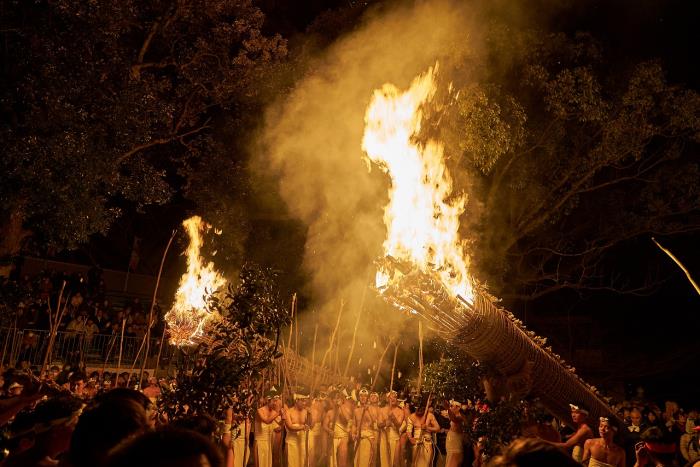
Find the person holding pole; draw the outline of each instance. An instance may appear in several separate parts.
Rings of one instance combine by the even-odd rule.
[[[417,405],[416,410],[408,419],[407,426],[408,437],[413,449],[413,467],[430,467],[432,463],[434,448],[432,440],[432,434],[440,431],[440,427],[435,417],[429,410],[431,397],[429,396],[425,405],[421,402]]]
[[[278,412],[278,416],[272,421],[273,435],[272,455],[273,457],[273,466],[281,467],[283,459],[282,450],[284,430],[283,407],[283,402],[280,394],[280,398],[273,398],[275,410]]]
[[[266,404],[257,409],[255,419],[255,447],[255,463],[256,467],[273,467],[273,452],[275,420],[279,415],[279,410],[277,402],[280,400],[280,394],[273,385],[266,393],[265,398]]]
[[[381,467],[394,467],[398,452],[402,426],[405,420],[403,409],[399,407],[398,395],[396,391],[390,390],[387,394],[387,404],[383,409],[383,418],[385,423],[380,436],[380,463]]]
[[[324,421],[324,428],[328,434],[332,436],[332,444],[330,449],[328,467],[347,467],[348,455],[348,445],[352,429],[353,411],[353,407],[352,400],[347,396],[347,392],[335,391],[330,396],[334,403],[333,408],[326,413]]]
[[[309,394],[302,390],[298,390],[294,395],[294,405],[290,408],[285,408],[285,414],[284,419],[287,432],[285,443],[287,451],[287,467],[307,467],[308,458],[307,443],[307,438],[309,431],[307,406],[308,402]]]
[[[321,440],[322,434],[322,423],[324,415],[324,408],[325,402],[320,393],[318,393],[312,400],[310,406],[309,414],[311,423],[308,446],[309,446],[309,466],[314,467],[318,464],[318,456],[322,444]]]
[[[377,422],[378,408],[370,405],[369,389],[363,388],[359,392],[359,406],[355,413],[354,427],[352,432],[356,447],[354,463],[354,467],[372,467],[377,449],[378,438],[377,433],[378,426]]]

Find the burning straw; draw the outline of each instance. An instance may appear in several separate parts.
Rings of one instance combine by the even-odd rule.
[[[212,262],[205,263],[200,253],[203,242],[202,234],[212,228],[198,216],[194,216],[182,222],[190,239],[186,253],[187,261],[187,271],[182,277],[175,298],[175,303],[169,312],[165,315],[171,343],[178,346],[191,345],[197,337],[202,335],[204,326],[208,320],[215,318],[215,314],[209,311],[207,299],[226,283],[225,279],[216,271]]]
[[[473,358],[493,366],[506,377],[523,374],[523,368],[533,368],[521,382],[518,395],[532,394],[539,397],[554,413],[563,418],[569,414],[568,402],[579,401],[585,404],[595,416],[615,417],[608,406],[557,356],[548,349],[511,314],[495,306],[490,298],[476,288],[469,274],[469,259],[463,248],[464,244],[459,234],[459,220],[465,209],[466,197],[452,193],[452,180],[445,164],[442,145],[436,141],[421,142],[418,136],[421,128],[423,107],[429,104],[436,91],[435,76],[437,66],[414,79],[408,90],[402,92],[392,84],[386,84],[374,93],[365,116],[366,125],[362,145],[368,159],[390,176],[389,201],[383,213],[388,235],[383,245],[385,257],[378,261],[376,286],[384,299],[399,310],[418,315],[435,333],[454,343]],[[419,321],[419,332],[422,341],[422,325]]]

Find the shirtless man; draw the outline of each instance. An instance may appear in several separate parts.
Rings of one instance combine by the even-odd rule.
[[[586,440],[593,438],[593,433],[587,422],[588,411],[574,404],[569,404],[571,409],[572,422],[576,425],[576,431],[564,442],[556,442],[550,443],[556,446],[564,449],[572,451],[572,458],[579,463],[583,460],[583,446]]]
[[[282,456],[283,430],[285,423],[283,409],[284,405],[281,397],[279,398],[273,398],[274,404],[274,409],[280,414],[272,421],[273,435],[273,443],[272,450],[273,466],[282,466]]]
[[[461,412],[461,403],[451,399],[448,414],[450,421],[450,426],[446,440],[446,467],[458,467],[462,464],[464,451],[463,444],[463,427],[465,419]]]
[[[365,387],[359,391],[359,407],[355,410],[354,417],[354,423],[352,433],[356,448],[355,453],[355,467],[370,467],[374,465],[374,460],[376,456],[378,440],[378,422],[379,410],[378,406],[371,404],[369,392]],[[374,394],[378,404],[378,395]]]
[[[322,423],[324,416],[324,408],[325,400],[319,396],[312,399],[310,406],[310,413],[311,427],[309,436],[309,466],[314,467],[318,464],[319,455],[321,451],[322,444],[321,440],[323,431],[322,428]]]
[[[308,401],[308,394],[300,391],[294,394],[294,406],[290,408],[285,408],[285,427],[287,431],[286,439],[287,457],[287,467],[306,467],[307,457],[307,438],[309,430],[308,419],[309,414],[307,409]]]
[[[273,386],[266,394],[265,401],[265,405],[261,405],[256,412],[254,424],[255,436],[255,443],[254,450],[256,467],[273,467],[274,422],[279,415],[279,410],[276,402],[281,398]]]
[[[404,414],[404,423],[402,426],[401,434],[399,442],[399,446],[396,461],[400,467],[406,464],[406,449],[409,444],[409,436],[407,430],[407,425],[409,418],[411,415],[411,408],[406,395],[403,395],[404,399],[399,399],[399,406],[402,410]]]
[[[348,455],[348,444],[352,428],[353,412],[353,406],[352,401],[339,391],[335,391],[330,395],[334,402],[332,409],[325,413],[323,425],[324,429],[332,438],[331,448],[329,454],[329,460],[328,465],[331,467],[347,467]]]
[[[584,464],[588,459],[588,467],[625,467],[626,463],[625,450],[613,443],[614,432],[614,428],[610,426],[608,418],[604,417],[600,417],[599,430],[600,438],[587,439],[584,444],[583,459]]]
[[[435,417],[430,411],[428,405],[430,401],[425,405],[420,401],[416,407],[416,411],[408,417],[407,426],[408,439],[413,447],[413,466],[418,467],[429,467],[432,463],[434,453],[432,441],[432,434],[440,431],[440,427]]]
[[[383,426],[380,438],[380,463],[381,467],[393,467],[398,454],[400,437],[405,418],[403,409],[398,406],[398,395],[396,391],[390,391],[387,395],[387,404],[382,410],[382,416]]]

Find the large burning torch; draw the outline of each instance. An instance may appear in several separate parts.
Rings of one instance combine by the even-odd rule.
[[[205,324],[209,321],[216,318],[216,313],[209,310],[206,300],[226,283],[224,277],[217,272],[213,262],[205,262],[200,253],[203,242],[203,234],[212,228],[198,216],[193,216],[182,223],[188,234],[190,241],[186,251],[187,265],[187,271],[182,277],[175,297],[175,301],[171,309],[165,316],[171,344],[179,346],[184,346],[194,344],[196,339],[202,335]]]
[[[569,417],[569,402],[585,404],[594,416],[615,417],[606,403],[555,354],[544,346],[544,341],[529,331],[510,313],[496,306],[490,298],[476,287],[469,274],[469,260],[464,251],[464,243],[459,234],[459,219],[465,210],[466,197],[452,194],[452,180],[445,164],[442,145],[435,141],[420,143],[416,137],[420,132],[423,106],[431,100],[436,91],[435,69],[431,69],[414,79],[408,90],[402,92],[390,83],[375,91],[365,115],[365,130],[362,146],[368,160],[390,176],[389,202],[383,212],[388,235],[383,245],[385,257],[378,261],[376,287],[384,299],[398,309],[420,315],[441,336],[454,343],[473,358],[494,365],[506,378],[528,373],[524,380],[525,392],[538,397],[556,415],[565,420]]]

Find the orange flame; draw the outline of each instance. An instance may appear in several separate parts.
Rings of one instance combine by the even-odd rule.
[[[204,325],[209,321],[216,318],[217,314],[208,310],[207,303],[207,298],[225,284],[226,280],[215,270],[213,261],[205,265],[200,253],[203,241],[201,235],[212,227],[206,223],[198,216],[194,216],[182,222],[190,238],[190,242],[186,252],[187,260],[187,271],[182,277],[175,298],[175,302],[172,308],[164,317],[168,326],[171,344],[181,346],[193,344],[195,338],[202,335]]]
[[[422,106],[430,102],[436,92],[435,75],[436,69],[430,68],[427,72],[415,78],[408,89],[402,93],[394,84],[387,84],[375,91],[365,115],[365,129],[362,145],[368,159],[390,176],[389,202],[384,211],[384,221],[387,227],[387,237],[383,245],[385,254],[415,264],[423,271],[437,274],[444,286],[455,296],[459,295],[469,303],[473,303],[473,288],[469,273],[469,261],[464,252],[463,242],[459,235],[459,217],[464,211],[466,197],[452,195],[452,180],[444,162],[443,147],[439,142],[431,140],[422,145],[415,140],[421,129]],[[392,280],[387,272],[380,270],[377,275],[377,286],[382,287]]]

